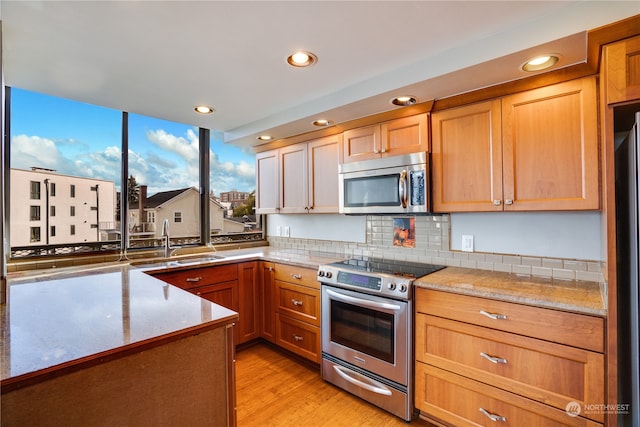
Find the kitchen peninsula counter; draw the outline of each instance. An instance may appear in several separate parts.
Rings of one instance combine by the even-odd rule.
[[[16,281],[9,276],[7,304],[0,306],[2,342],[1,353],[2,425],[68,425],[129,425],[134,421],[161,420],[160,425],[168,420],[199,421],[193,417],[196,412],[215,420],[221,425],[232,425],[233,380],[233,323],[239,318],[237,313],[157,280],[141,271],[124,264],[99,268],[87,268],[33,277],[17,274]],[[187,388],[192,392],[184,396]]]
[[[500,272],[473,269],[458,267],[448,267],[444,269],[418,279],[415,283],[416,287],[517,303],[602,317],[606,317],[606,299],[603,293],[603,285],[597,282],[548,278]]]

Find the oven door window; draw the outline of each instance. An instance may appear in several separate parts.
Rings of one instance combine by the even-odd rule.
[[[395,332],[394,315],[333,300],[331,306],[330,340],[334,342],[392,364],[394,363]]]
[[[344,181],[344,207],[387,206],[400,206],[400,198],[398,186],[399,184],[399,174],[391,174],[389,175],[371,176],[355,178],[346,178]]]

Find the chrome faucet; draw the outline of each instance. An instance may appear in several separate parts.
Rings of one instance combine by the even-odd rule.
[[[162,226],[161,237],[165,238],[164,239],[164,256],[165,258],[169,258],[171,254],[170,239],[169,221],[168,219],[164,219]]]

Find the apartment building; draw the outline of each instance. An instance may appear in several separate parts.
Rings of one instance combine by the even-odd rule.
[[[34,167],[30,170],[11,169],[10,178],[10,247],[37,246],[92,242],[108,240],[108,231],[115,228],[116,198],[115,183],[111,181],[58,174],[54,170]]]

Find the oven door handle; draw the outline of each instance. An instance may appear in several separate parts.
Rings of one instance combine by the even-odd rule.
[[[377,394],[388,396],[392,395],[392,392],[388,389],[381,383],[369,378],[367,378],[348,369],[344,367],[337,365],[332,365],[337,374],[345,380],[359,387],[367,390]],[[352,373],[367,379],[371,384],[366,383],[349,375],[351,373]]]
[[[346,295],[341,294],[336,292],[329,289],[326,289],[327,294],[337,300],[344,302],[375,309],[383,309],[396,311],[400,311],[402,308],[401,306],[394,304],[371,301]]]

